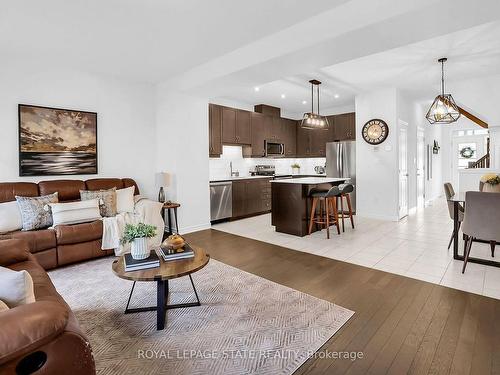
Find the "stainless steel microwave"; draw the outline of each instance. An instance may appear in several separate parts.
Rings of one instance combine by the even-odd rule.
[[[285,144],[278,141],[272,140],[266,140],[265,143],[266,156],[269,157],[281,157],[285,156]]]

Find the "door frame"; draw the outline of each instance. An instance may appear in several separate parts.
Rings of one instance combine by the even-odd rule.
[[[426,153],[425,132],[425,128],[421,127],[417,127],[416,140],[416,161],[415,172],[416,180],[415,178],[416,188],[416,202],[417,208],[425,208],[425,200],[426,170]],[[422,138],[422,147],[421,151],[422,153],[421,158],[422,166],[421,170],[422,188],[422,197],[423,198],[419,199],[419,150],[419,137],[421,134]]]
[[[402,120],[398,119],[398,132],[397,136],[398,154],[398,197],[398,219],[400,220],[409,215],[409,180],[408,165],[409,167],[408,158],[408,138],[409,124]],[[401,132],[403,128],[406,133],[406,168],[406,208],[405,212],[402,212],[401,200],[401,196],[400,183],[401,179],[400,148],[401,150],[400,138]]]

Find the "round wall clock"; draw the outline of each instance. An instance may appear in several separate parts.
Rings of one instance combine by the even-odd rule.
[[[389,130],[388,126],[384,120],[378,119],[372,119],[366,123],[363,127],[362,132],[363,139],[369,144],[376,145],[380,144],[386,140],[389,134]]]

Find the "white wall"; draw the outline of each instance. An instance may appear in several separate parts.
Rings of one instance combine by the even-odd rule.
[[[48,179],[58,179],[63,177],[19,177],[18,162],[18,103],[82,110],[97,112],[98,130],[98,175],[63,176],[64,178],[83,179],[101,177],[130,177],[136,180],[142,193],[153,198],[156,194],[154,184],[154,151],[149,144],[154,136],[154,90],[152,85],[126,82],[91,74],[60,69],[51,70],[9,66],[0,70],[0,181],[38,181]]]
[[[209,169],[208,144],[209,140],[208,129],[208,99],[191,96],[180,93],[171,89],[168,82],[157,86],[156,109],[156,141],[151,140],[151,149],[156,148],[156,170],[172,173],[172,184],[166,192],[167,198],[180,202],[182,206],[179,210],[179,229],[183,233],[209,228],[210,224]]]
[[[391,220],[398,220],[398,166],[397,143],[398,139],[397,124],[398,119],[397,102],[398,91],[392,88],[358,95],[355,100],[356,122],[356,155],[357,213],[362,216]],[[382,119],[389,125],[389,134],[387,140],[379,146],[370,145],[361,138],[362,126],[373,117]]]

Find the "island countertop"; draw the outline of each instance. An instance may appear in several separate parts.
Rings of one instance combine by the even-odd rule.
[[[342,183],[350,179],[348,178],[323,177],[303,177],[305,178],[284,179],[272,180],[271,183],[280,183],[295,184],[310,185],[330,183]]]

